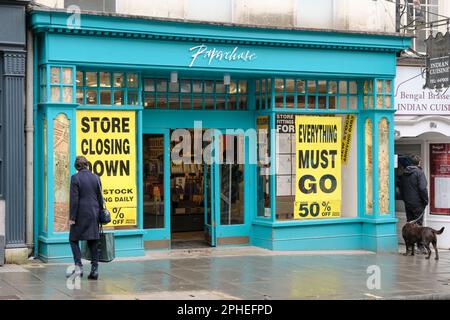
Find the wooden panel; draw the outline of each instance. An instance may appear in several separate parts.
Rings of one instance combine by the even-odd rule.
[[[239,237],[230,237],[218,238],[217,240],[217,244],[220,245],[230,245],[245,244],[249,243],[249,237],[247,236]]]
[[[170,244],[170,241],[168,240],[146,240],[148,241],[144,241],[144,248],[147,249],[156,249],[169,248]]]

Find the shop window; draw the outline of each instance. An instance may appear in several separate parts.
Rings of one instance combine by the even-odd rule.
[[[393,108],[392,80],[387,80],[378,79],[374,80],[368,80],[364,81],[364,109],[371,109],[375,108],[380,109],[389,109]]]
[[[270,120],[269,116],[258,116],[257,119],[257,187],[257,217],[270,217],[271,213],[270,181],[270,132],[269,127]]]
[[[53,186],[54,193],[53,197],[54,227],[55,232],[69,231],[69,226],[68,221],[69,217],[68,213],[70,210],[69,206],[70,192],[70,131],[70,122],[65,114],[59,114],[53,121]]]
[[[48,167],[47,169],[48,161],[48,153],[47,148],[48,144],[47,129],[47,119],[48,118],[44,117],[43,126],[43,161],[43,205],[44,209],[43,222],[43,232],[47,232],[48,202],[48,188],[47,190],[48,184]]]
[[[77,71],[76,78],[76,101],[78,104],[93,105],[113,105],[120,106],[124,105],[133,106],[138,106],[140,103],[139,98],[139,75],[136,73],[112,72],[107,72],[81,71]],[[149,100],[144,95],[143,102],[149,104]],[[149,83],[143,83],[146,88],[150,91]]]
[[[373,141],[373,133],[372,122],[368,118],[365,123],[365,208],[366,214],[373,214],[373,163],[372,159],[373,155],[372,153]]]
[[[450,216],[450,211],[449,191],[450,187],[450,172],[448,168],[450,167],[450,144],[446,143],[429,143],[429,173],[430,181],[429,179],[430,201],[429,208],[431,215]],[[420,145],[417,145],[416,150],[410,153],[420,155]],[[407,146],[411,148],[412,144]]]
[[[371,80],[366,80],[368,81],[364,81],[364,109],[372,109],[374,106],[373,87],[373,81]]]
[[[294,219],[295,184],[296,172],[295,161],[296,157],[295,152],[295,133],[283,132],[283,130],[279,130],[276,135],[276,212],[276,216],[278,220]],[[295,115],[288,115],[293,119],[295,119]],[[281,115],[277,113],[277,123],[278,119]]]
[[[160,228],[164,228],[164,201],[165,197],[164,190],[164,134],[145,134],[143,138],[143,217],[144,229]]]
[[[321,188],[319,180],[326,174],[334,175],[335,170],[340,173],[340,205],[332,205],[332,211],[335,217],[357,217],[357,194],[354,187],[358,185],[357,162],[357,141],[356,114],[330,114],[331,118],[341,120],[341,140],[334,142],[346,150],[345,154],[339,154],[340,160],[338,169],[333,169],[331,163],[334,156],[327,155],[327,161],[323,162],[323,150],[331,150],[336,147],[324,146],[318,149],[303,149],[304,164],[310,166],[309,175],[315,175],[304,180],[304,188]],[[297,166],[297,149],[295,121],[297,116],[308,117],[304,115],[277,113],[275,117],[276,133],[276,150],[275,154],[276,168],[275,182],[276,186],[276,220],[288,220],[299,219],[293,213],[299,211],[297,206],[301,205],[302,199],[295,200],[298,187]],[[330,205],[325,197],[321,200],[320,191],[313,191],[318,193],[317,202],[304,202],[312,214],[304,215],[310,218],[322,218],[327,216],[314,215],[317,208],[322,215]],[[324,184],[325,188],[330,188],[334,181],[331,176],[329,181]],[[322,168],[322,172],[313,171],[323,165],[328,167]],[[316,150],[320,155],[318,159],[316,155]]]
[[[392,98],[392,92],[391,80],[376,80],[376,107],[379,108],[385,108],[389,109],[393,107]]]
[[[143,99],[144,108],[151,108],[164,109],[168,107],[172,109],[216,110],[247,110],[247,81],[240,80],[238,81],[231,81],[229,85],[224,85],[223,81],[219,80],[200,80],[182,79],[176,83],[171,83],[168,79],[144,78]]]
[[[357,110],[357,102],[358,94],[356,81],[318,80],[288,79],[290,78],[282,79],[278,78],[274,80],[274,89],[270,88],[271,79],[256,80],[256,89],[255,93],[256,99],[256,108],[260,110],[268,108],[271,102],[270,94],[272,91],[275,96],[274,100],[276,109],[312,109],[333,110],[337,109],[344,110]]]
[[[73,103],[74,97],[74,68],[70,67],[50,66],[49,82],[49,97],[50,102],[59,103]],[[47,92],[46,77],[46,69],[42,67],[41,72],[41,102],[48,102]]]
[[[378,125],[378,165],[379,187],[379,210],[380,214],[389,214],[389,198],[390,174],[389,170],[390,166],[389,157],[389,124],[386,118],[383,118]]]
[[[220,136],[220,144],[222,152],[220,154],[219,174],[220,192],[220,225],[227,225],[244,224],[244,161],[245,157],[244,144],[244,135],[235,135],[227,134]]]

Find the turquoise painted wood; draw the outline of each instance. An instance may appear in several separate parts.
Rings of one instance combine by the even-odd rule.
[[[137,164],[142,168],[142,135],[146,133],[159,133],[164,135],[165,150],[170,151],[170,129],[198,127],[199,119],[203,128],[215,128],[226,134],[226,129],[254,129],[257,115],[269,115],[271,127],[275,126],[275,96],[266,97],[268,108],[264,110],[255,110],[255,79],[263,77],[288,77],[316,79],[345,79],[358,81],[359,92],[363,92],[362,79],[391,79],[395,77],[396,52],[410,47],[410,38],[393,35],[373,35],[353,33],[242,27],[195,23],[87,15],[83,14],[81,29],[67,29],[67,14],[63,12],[33,11],[30,20],[35,40],[35,117],[36,123],[35,146],[35,238],[39,245],[38,253],[47,261],[71,259],[66,233],[55,233],[53,229],[53,151],[52,119],[62,111],[73,123],[76,109],[117,110],[118,106],[82,106],[59,103],[38,104],[41,82],[38,69],[45,66],[48,85],[50,66],[68,66],[77,70],[132,71],[140,74],[139,93],[142,88],[143,75],[167,78],[171,70],[179,71],[179,78],[220,79],[228,72],[236,79],[248,80],[248,111],[190,110],[151,110],[142,108],[142,96],[139,94],[139,105],[118,107],[137,112]],[[384,117],[388,120],[390,160],[393,164],[393,110],[363,110],[363,95],[358,94],[358,111],[335,110],[331,113],[357,113],[358,146],[358,214],[356,218],[298,221],[277,221],[275,216],[276,208],[275,160],[271,167],[271,218],[256,217],[256,166],[249,161],[256,151],[247,140],[245,146],[245,216],[243,225],[223,226],[216,222],[214,237],[249,236],[251,244],[274,250],[350,249],[361,248],[376,251],[395,251],[397,247],[394,212],[394,200],[390,201],[389,213],[383,216],[378,214],[378,123]],[[170,197],[165,197],[164,228],[143,230],[143,199],[142,170],[138,170],[137,179],[138,193],[138,229],[116,231],[117,256],[143,255],[143,240],[170,240]],[[374,214],[368,215],[365,211],[365,142],[364,131],[366,118],[373,123],[373,191]],[[210,59],[203,54],[195,55],[200,50],[214,49],[231,52],[236,46],[239,53],[248,51],[247,60]],[[164,159],[165,180],[163,193],[170,195],[170,152],[165,152]],[[214,218],[220,223],[219,192],[214,192]],[[328,114],[328,110],[283,110],[299,114]],[[75,157],[75,126],[71,126],[71,162]],[[214,166],[212,178],[215,191],[219,190],[218,166]],[[394,175],[392,167],[390,171],[390,198],[394,199]],[[276,142],[275,135],[271,135],[271,157],[275,159]],[[47,121],[47,150],[44,149],[44,117]],[[45,194],[43,172],[46,153],[47,187]],[[273,93],[275,89],[273,81],[270,89]],[[48,203],[44,214],[44,201]],[[51,86],[47,86],[47,97]]]

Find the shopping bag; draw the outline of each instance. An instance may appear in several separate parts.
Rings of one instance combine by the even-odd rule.
[[[99,250],[99,262],[109,262],[115,259],[115,242],[114,233],[110,232],[106,233],[101,232],[100,235],[98,250]],[[88,246],[86,241],[81,241],[81,250],[82,258],[86,260],[92,260],[91,254]]]
[[[109,262],[115,259],[115,239],[114,234],[113,232],[109,232],[107,233],[101,233],[100,236],[99,251],[100,249],[99,260],[101,262]]]

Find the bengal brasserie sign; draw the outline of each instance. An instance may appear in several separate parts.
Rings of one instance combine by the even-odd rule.
[[[395,103],[396,115],[450,115],[450,92],[444,89],[440,91],[433,89],[423,88],[424,79],[421,75],[422,71],[420,67],[399,66],[397,69],[395,83],[396,84],[394,102]]]
[[[198,61],[203,60],[207,62],[208,66],[215,62],[219,62],[223,61],[228,62],[236,62],[240,61],[245,62],[249,62],[255,60],[257,57],[256,53],[250,50],[242,49],[236,45],[234,48],[226,49],[221,49],[214,47],[209,47],[205,44],[201,44],[190,48],[189,50],[191,53],[191,61],[188,67],[192,67]]]
[[[450,33],[443,35],[439,31],[435,37],[431,36],[426,41],[427,52],[426,67],[426,80],[425,87],[431,89],[449,87],[450,83],[450,72],[449,68],[450,60],[450,56],[449,52],[450,46],[449,42],[450,40]]]
[[[77,155],[85,156],[88,161],[91,171],[101,178],[103,194],[107,208],[110,212],[112,221],[106,226],[135,226],[137,222],[137,197],[136,174],[136,127],[134,111],[109,111],[79,110],[76,114],[77,121],[76,144]]]

